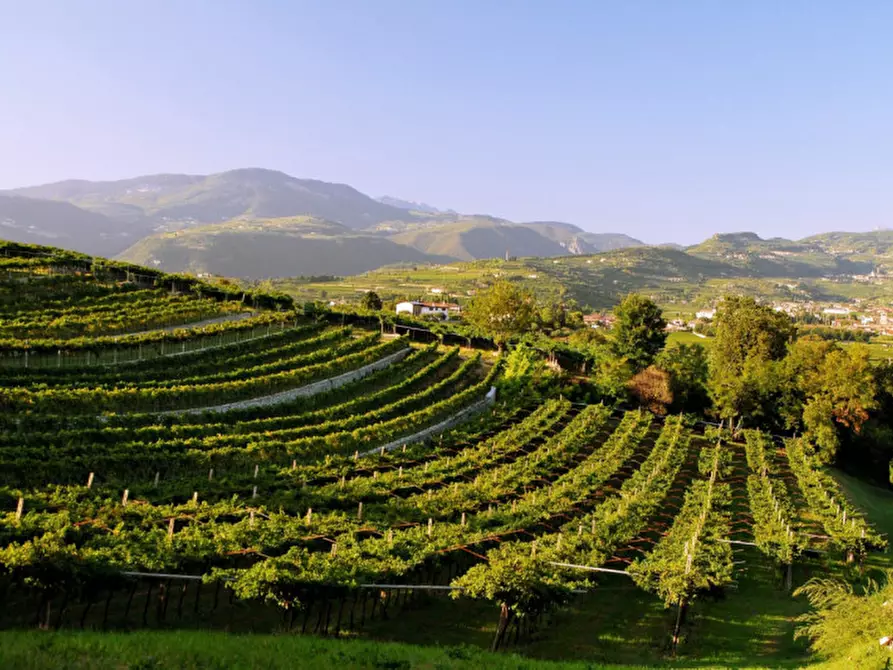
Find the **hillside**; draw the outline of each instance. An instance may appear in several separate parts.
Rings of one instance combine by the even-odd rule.
[[[587,307],[595,309],[610,308],[628,292],[640,292],[650,296],[672,313],[682,312],[691,315],[698,309],[710,307],[728,293],[750,295],[762,300],[802,303],[850,303],[857,298],[865,304],[888,305],[893,298],[893,280],[884,276],[834,274],[841,270],[873,268],[868,264],[820,253],[817,257],[825,266],[812,262],[814,252],[801,252],[793,257],[759,258],[766,253],[755,254],[755,260],[738,251],[710,248],[715,242],[687,251],[665,246],[645,246],[620,249],[594,254],[523,258],[506,262],[501,259],[397,268],[383,268],[356,276],[323,282],[283,279],[276,283],[279,288],[304,300],[320,298],[354,300],[364,291],[375,290],[384,299],[398,299],[445,294],[462,301],[501,278],[522,284],[540,296],[570,298]]]
[[[863,233],[841,232],[834,232],[821,234],[808,237],[799,242],[823,249],[825,253],[846,255],[854,259],[867,257],[876,259],[880,256],[888,257],[883,260],[888,263],[893,252],[893,230],[879,230]]]
[[[876,268],[876,261],[870,257],[852,258],[852,246],[841,245],[836,248],[818,243],[818,238],[807,238],[798,242],[780,238],[762,239],[754,233],[744,233],[717,234],[699,244],[686,248],[690,254],[701,257],[716,259],[746,270],[753,275],[767,277],[818,277],[826,275],[855,274],[868,274]],[[864,240],[870,233],[847,235],[851,245],[855,245],[855,240]]]
[[[214,223],[239,217],[270,218],[298,215],[309,215],[337,222],[349,228],[364,228],[385,220],[407,216],[405,210],[383,204],[346,185],[310,179],[298,179],[277,171],[249,167],[205,176],[172,174],[152,175],[111,182],[95,182],[74,180],[20,189],[11,192],[30,197],[65,201],[87,209],[102,211],[110,207],[135,208],[156,224],[191,223]]]
[[[384,204],[401,209],[427,214],[436,214],[440,212],[437,208],[425,203],[409,201],[389,196],[381,196],[375,200]]]
[[[645,245],[639,240],[622,233],[595,233],[585,231],[575,225],[563,222],[549,221],[536,221],[520,224],[535,230],[540,234],[559,243],[573,254],[586,254]]]
[[[481,217],[461,217],[457,221],[439,224],[428,224],[391,236],[392,241],[432,254],[436,254],[464,260],[510,256],[555,256],[569,253],[561,244],[549,239],[530,227]]]
[[[285,217],[274,219],[237,220],[211,225],[192,227],[177,231],[154,234],[139,241],[120,255],[121,259],[171,272],[211,273],[217,275],[254,279],[295,275],[347,275],[401,262],[419,263],[446,262],[453,259],[425,253],[412,248],[400,245],[384,237],[356,232],[336,223],[312,217]]]
[[[412,223],[385,222],[377,228],[382,231],[400,231],[390,237],[393,241],[411,246],[422,251],[450,256],[463,260],[512,257],[547,257],[596,253],[605,250],[643,245],[640,241],[625,235],[609,233],[600,234],[587,232],[571,224],[560,222],[538,222],[516,223],[503,219],[482,215],[458,215],[451,217],[440,217]]]
[[[871,578],[890,565],[882,533],[889,530],[890,493],[851,478],[833,479],[804,438],[778,443],[756,427],[743,440],[714,434],[681,413],[657,418],[643,409],[620,410],[605,402],[571,402],[575,389],[548,372],[545,385],[512,370],[496,354],[455,345],[475,343],[447,333],[427,344],[394,333],[375,315],[302,309],[284,296],[178,276],[50,248],[0,242],[5,272],[0,281],[0,455],[0,631],[4,667],[44,668],[63,658],[78,667],[89,645],[91,667],[178,667],[209,644],[212,656],[242,667],[412,667],[541,666],[517,657],[491,657],[479,649],[513,650],[534,657],[584,661],[588,667],[806,667],[815,659],[793,632],[808,603],[790,593],[811,578],[852,576],[855,560]],[[553,264],[552,276],[621,277],[646,263],[660,273],[723,273],[723,265],[680,252],[637,248],[595,256],[467,263],[494,278],[519,275],[534,283]],[[346,235],[340,225],[306,217],[265,222],[264,229],[307,238]],[[887,657],[873,642],[886,629],[859,631],[857,643]],[[601,569],[595,583],[577,567]],[[307,646],[315,634],[329,640]]]
[[[96,212],[85,210],[65,202],[57,202],[0,194],[0,237],[18,242],[54,245],[92,254],[113,255],[125,248],[137,238],[123,223]]]
[[[355,274],[390,263],[472,259],[511,256],[552,256],[587,253],[642,243],[622,234],[590,233],[570,224],[555,222],[516,223],[484,215],[466,216],[450,210],[443,211],[426,204],[385,196],[375,200],[346,185],[293,177],[274,170],[251,168],[206,175],[160,174],[106,182],[71,180],[3,192],[6,196],[28,197],[34,205],[7,216],[8,237],[24,241],[52,241],[90,252],[112,255],[127,250],[123,258],[154,263],[175,270],[216,271],[223,267],[236,276],[255,277],[269,275],[264,262],[271,236],[282,235],[281,225],[271,222],[290,217],[310,217],[338,224],[342,228],[328,231],[325,245],[318,239],[293,258],[288,273],[315,274],[322,269],[327,274]],[[200,239],[210,233],[202,227],[239,220],[240,227],[228,226],[228,232],[239,231],[239,261],[225,250],[226,259],[212,259]],[[201,228],[186,242],[170,233]],[[221,229],[213,231],[219,246]],[[357,231],[367,246],[363,250]],[[275,263],[278,274],[284,263]]]

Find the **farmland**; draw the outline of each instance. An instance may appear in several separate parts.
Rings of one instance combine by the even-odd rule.
[[[495,354],[408,340],[305,316],[284,296],[227,291],[180,277],[37,247],[4,245],[0,295],[0,624],[4,628],[94,629],[187,628],[485,646],[547,658],[571,658],[608,663],[662,663],[672,656],[701,664],[798,665],[807,659],[805,645],[793,640],[793,618],[806,607],[790,591],[814,573],[845,570],[847,563],[883,567],[884,534],[860,509],[883,508],[876,493],[845,480],[844,488],[815,460],[803,439],[781,440],[755,430],[738,439],[686,416],[657,417],[643,410],[572,402],[550,385],[518,384]],[[730,634],[735,620],[760,632]],[[636,648],[631,637],[650,640]]]

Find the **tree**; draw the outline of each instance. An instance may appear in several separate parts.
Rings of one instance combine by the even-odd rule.
[[[787,353],[787,345],[794,336],[795,330],[792,322],[787,315],[757,303],[753,298],[740,296],[727,296],[718,308],[715,319],[715,337],[711,344],[709,360],[710,368],[710,391],[721,418],[734,418],[742,415],[765,416],[774,411],[772,397],[781,387],[777,366],[771,363],[781,360]]]
[[[375,291],[368,291],[362,296],[361,303],[362,307],[374,311],[380,311],[383,306],[382,300]]]
[[[796,619],[799,623],[795,636],[808,638],[812,649],[837,667],[860,668],[888,668],[890,663],[890,638],[893,634],[893,608],[888,604],[893,597],[893,572],[887,571],[880,582],[870,581],[866,587],[856,591],[853,586],[842,580],[825,578],[813,578],[795,592],[794,596],[805,595],[811,606],[810,610]]]
[[[817,455],[822,462],[829,463],[833,461],[840,443],[839,431],[841,427],[849,428],[858,434],[869,417],[869,411],[876,407],[876,386],[874,374],[869,359],[868,351],[862,345],[854,345],[844,350],[838,347],[827,354],[815,374],[810,376],[813,383],[805,388],[807,399],[803,412],[803,423],[807,434],[818,447]]]
[[[466,310],[464,315],[467,322],[480,332],[493,338],[501,350],[512,336],[518,335],[529,330],[534,321],[535,313],[535,302],[533,296],[527,291],[507,281],[500,281],[477,296]]]
[[[666,341],[665,322],[660,309],[651,299],[638,294],[629,294],[613,311],[617,320],[613,330],[615,353],[628,359],[638,369],[645,368],[652,362],[655,356],[663,347]]]
[[[710,403],[707,387],[709,372],[707,353],[701,344],[689,344],[673,343],[665,348],[655,359],[655,365],[670,374],[670,386],[673,397],[672,407],[675,410],[699,413],[707,409]]]
[[[496,633],[490,649],[495,652],[500,646],[509,626],[516,617],[535,616],[553,607],[565,604],[570,599],[574,582],[563,578],[548,562],[545,556],[537,557],[535,548],[520,542],[503,544],[487,554],[488,561],[474,566],[454,581],[453,585],[462,587],[462,591],[452,591],[453,598],[464,597],[495,602],[500,608],[500,615]]]
[[[784,361],[784,377],[782,399],[779,406],[787,428],[804,429],[808,438],[817,448],[817,456],[825,464],[833,460],[841,443],[841,430],[848,428],[858,434],[869,417],[869,412],[878,406],[878,375],[870,363],[868,352],[861,344],[843,348],[835,342],[807,335],[793,342]]]
[[[626,357],[619,357],[615,354],[611,345],[605,344],[601,345],[595,344],[590,346],[589,351],[592,362],[590,379],[599,399],[623,402],[628,399],[629,391],[629,382],[635,371]]]
[[[671,379],[669,373],[654,366],[649,366],[632,377],[629,382],[629,389],[633,396],[638,399],[640,404],[656,414],[661,415],[666,414],[667,408],[674,400],[671,388]]]

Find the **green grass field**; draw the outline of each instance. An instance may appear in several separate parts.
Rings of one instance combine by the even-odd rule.
[[[122,634],[84,633],[0,632],[0,667],[18,670],[160,670],[164,669],[203,670],[273,670],[280,669],[323,670],[338,669],[409,670],[414,668],[437,669],[458,668],[462,669],[487,668],[491,670],[582,670],[618,667],[585,663],[556,663],[527,659],[511,654],[492,654],[469,646],[449,647],[427,647],[402,644],[277,635],[242,636],[216,632],[144,632]]]
[[[708,347],[713,338],[706,337],[702,337],[692,332],[686,331],[670,332],[667,339],[667,344],[677,343],[682,344],[700,344]]]

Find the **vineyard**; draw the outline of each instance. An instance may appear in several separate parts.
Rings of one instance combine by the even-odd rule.
[[[860,564],[887,542],[815,462],[809,443],[750,431],[738,436],[682,416],[656,417],[642,410],[570,402],[555,391],[508,383],[505,362],[494,355],[317,321],[278,296],[247,295],[160,273],[43,248],[8,244],[0,249],[0,627],[125,629],[137,627],[197,627],[329,635],[371,635],[430,610],[488,607],[494,650],[562,634],[549,617],[587,594],[622,580],[663,605],[667,653],[681,645],[692,610],[713,597],[737,598],[739,578],[750,570],[767,570],[785,598],[805,571]]]

